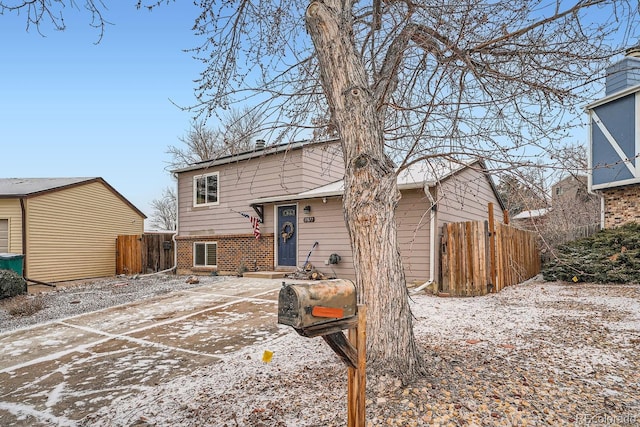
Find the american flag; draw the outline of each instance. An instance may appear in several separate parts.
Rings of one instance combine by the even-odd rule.
[[[256,217],[251,216],[250,219],[253,229],[253,233],[257,240],[258,239],[259,239],[261,235],[260,230],[260,219]]]
[[[253,233],[257,240],[258,239],[259,239],[261,235],[259,223],[260,225],[260,218],[256,217],[250,216],[247,214],[241,212],[233,211],[238,213],[244,217],[250,219],[253,229]]]

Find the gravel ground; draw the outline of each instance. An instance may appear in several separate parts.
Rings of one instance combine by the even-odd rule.
[[[29,300],[41,299],[45,308],[29,316],[12,316],[7,312],[12,300],[0,300],[0,333],[32,325],[69,317],[163,294],[176,290],[192,288],[214,281],[225,280],[225,276],[214,276],[198,277],[200,283],[191,284],[186,282],[186,277],[171,275],[160,274],[141,276],[122,276],[100,279],[91,279],[69,282],[57,283],[55,288],[39,285],[29,287]]]
[[[640,285],[611,285],[548,283],[533,280],[484,297],[470,298],[441,298],[429,295],[417,295],[412,298],[416,337],[429,368],[429,374],[406,387],[393,378],[367,375],[367,426],[519,426],[574,425],[581,426],[640,425]],[[222,362],[116,401],[84,420],[82,426],[292,426],[344,426],[346,422],[346,369],[320,338],[305,339],[292,332],[268,343],[268,349],[274,352],[271,364],[260,361],[266,344],[246,348],[229,356]],[[185,279],[156,279],[159,294],[184,283]],[[108,289],[97,287],[75,289],[86,293],[95,289],[108,294]],[[70,289],[45,295],[70,294]],[[138,286],[133,279],[127,286]]]

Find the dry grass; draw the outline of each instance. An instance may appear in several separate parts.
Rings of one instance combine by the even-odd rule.
[[[44,300],[41,296],[20,295],[4,300],[0,306],[12,316],[17,317],[30,316],[42,310],[45,307]]]

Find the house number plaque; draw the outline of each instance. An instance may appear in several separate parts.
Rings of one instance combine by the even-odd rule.
[[[303,223],[311,223],[315,222],[315,217],[304,217],[303,221],[305,222]]]

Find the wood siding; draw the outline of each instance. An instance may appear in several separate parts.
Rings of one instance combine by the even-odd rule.
[[[349,236],[344,220],[341,197],[331,197],[324,204],[321,199],[303,200],[298,203],[298,266],[302,267],[316,240],[318,244],[312,252],[309,260],[318,270],[331,277],[355,279],[355,274]],[[422,190],[404,190],[396,213],[398,228],[398,239],[407,280],[411,282],[426,282],[429,277],[430,226],[429,221],[430,204]],[[326,265],[325,262],[333,252],[341,256],[341,262],[336,265]],[[307,215],[302,211],[305,206],[311,206],[311,213]],[[274,208],[268,207],[267,211],[273,216]],[[314,218],[313,222],[303,222],[305,218]]]
[[[488,219],[488,205],[492,202],[497,211],[495,215],[496,221],[502,220],[499,201],[486,174],[479,170],[471,168],[465,168],[442,182],[437,188],[436,195],[437,210],[436,217],[436,225],[437,231],[436,244],[439,245],[442,238],[442,228],[445,223],[471,221],[483,221]],[[435,265],[435,279],[440,276],[440,253],[437,251]]]
[[[353,279],[355,275],[352,263],[351,247],[343,215],[341,197],[329,197],[325,204],[321,198],[295,201],[295,194],[342,179],[343,173],[343,161],[338,143],[309,145],[301,149],[179,174],[178,184],[179,214],[179,238],[186,239],[205,237],[209,239],[252,233],[251,222],[238,212],[255,216],[249,205],[249,200],[287,195],[293,196],[291,202],[267,203],[264,207],[264,223],[260,225],[262,233],[277,236],[275,205],[298,204],[297,240],[297,266],[302,267],[314,243],[319,242],[308,259],[316,268],[327,275]],[[488,202],[500,206],[488,177],[483,171],[472,168],[465,168],[440,182],[432,192],[437,204],[434,222],[436,237],[434,251],[439,247],[440,229],[445,222],[486,220]],[[404,190],[396,214],[398,225],[398,240],[408,282],[423,283],[431,278],[431,202],[422,189]],[[220,205],[193,207],[193,177],[211,172],[220,172]],[[324,264],[333,252],[341,256],[341,262],[336,265]],[[439,254],[435,252],[433,279],[438,277]],[[305,214],[303,208],[311,205],[311,214]],[[274,241],[273,253],[277,253],[277,245]],[[303,222],[313,216],[314,222]]]
[[[303,200],[298,205],[298,265],[302,267],[316,240],[318,244],[313,251],[309,260],[317,269],[330,277],[334,275],[339,278],[355,279],[355,275],[353,267],[353,260],[348,232],[345,225],[341,197],[331,197],[324,204],[322,199]],[[338,264],[329,266],[325,262],[333,252],[341,256],[341,260]],[[311,212],[308,216],[303,211],[304,206],[311,206]],[[314,222],[303,222],[305,218],[314,218]],[[272,213],[274,209],[269,209]]]
[[[500,204],[489,182],[488,178],[482,171],[471,168],[465,168],[465,169],[443,181],[438,188],[436,201],[438,206],[438,228],[440,229],[444,223],[455,222],[485,220],[488,218],[487,207],[489,203],[493,203],[497,210]],[[497,213],[495,218],[500,218],[503,216]]]
[[[116,239],[118,234],[143,234],[143,217],[101,183],[93,182],[87,184],[26,199],[27,217],[27,241],[26,262],[27,276],[32,279],[48,282],[53,282],[85,278],[111,276],[115,274],[116,252]]]
[[[431,204],[423,190],[408,190],[403,192],[396,212],[398,240],[407,282],[425,282],[429,280],[430,244],[430,226]]]
[[[19,199],[0,199],[0,218],[4,219],[8,219],[8,252],[10,253],[23,254],[22,241],[22,217]]]
[[[341,154],[330,147],[319,144],[304,148],[199,170],[180,173],[178,178],[179,236],[204,236],[242,234],[251,233],[252,229],[249,220],[237,212],[255,216],[257,214],[249,207],[249,201],[253,199],[290,194],[296,194],[341,179],[343,175]],[[212,172],[219,172],[219,185],[220,199],[218,205],[198,207],[193,207],[193,177]],[[260,230],[264,233],[274,233],[272,212],[265,212],[265,218]]]
[[[312,189],[338,180],[342,178],[344,174],[344,162],[341,147],[337,141],[332,143],[318,144],[307,147],[302,150],[303,172],[302,178],[304,182],[305,189]]]
[[[300,151],[294,151],[286,154],[286,164],[284,153],[220,166],[214,169],[200,170],[181,173],[178,180],[179,206],[179,235],[183,236],[243,234],[251,233],[252,229],[250,221],[237,212],[241,212],[250,215],[257,215],[249,206],[249,200],[260,197],[266,197],[302,191],[301,179],[298,174],[302,166]],[[218,205],[198,207],[193,207],[193,177],[198,175],[219,171],[219,187],[220,199]],[[261,231],[266,233],[273,232],[271,221],[266,220],[261,226]]]

